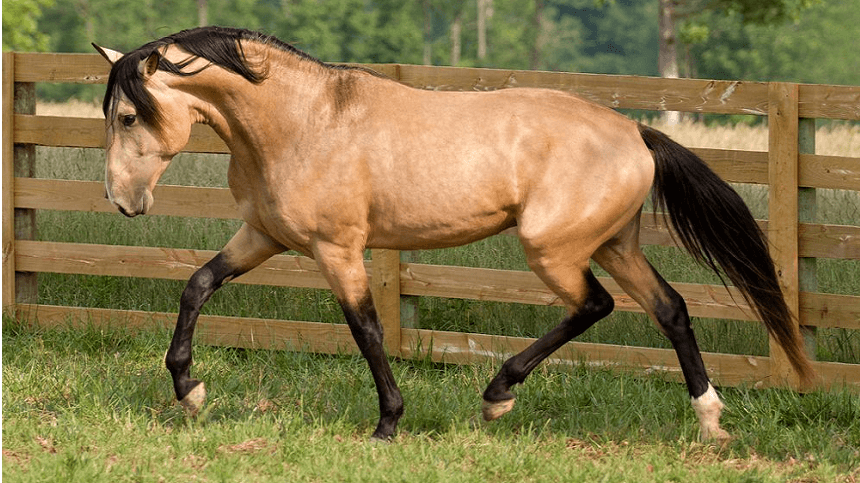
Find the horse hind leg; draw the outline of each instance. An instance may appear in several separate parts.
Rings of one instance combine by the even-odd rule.
[[[520,353],[508,359],[483,393],[482,413],[486,421],[497,419],[511,410],[514,404],[515,396],[510,390],[513,385],[522,383],[538,364],[566,343],[586,330],[597,321],[611,313],[614,307],[614,302],[611,296],[600,284],[586,264],[584,268],[569,270],[551,270],[543,266],[533,266],[534,271],[568,304],[569,315],[560,324]]]
[[[709,380],[694,334],[684,300],[656,271],[645,258],[638,245],[638,217],[627,237],[616,238],[603,245],[593,256],[594,260],[610,274],[629,295],[641,305],[670,341],[677,355],[693,406],[699,420],[702,439],[728,440],[729,436],[718,424],[723,405]]]

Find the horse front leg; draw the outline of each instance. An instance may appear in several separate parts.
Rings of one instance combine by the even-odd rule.
[[[351,333],[361,353],[368,363],[378,393],[380,418],[371,439],[388,440],[393,436],[398,422],[403,413],[403,400],[391,370],[383,344],[383,330],[374,306],[363,261],[362,249],[348,249],[330,244],[317,244],[314,249],[316,260],[332,289],[341,306]]]
[[[165,363],[172,377],[177,399],[192,415],[197,413],[204,403],[206,391],[203,382],[190,377],[190,369],[192,362],[192,338],[200,310],[213,293],[227,282],[252,269],[270,257],[285,250],[285,247],[245,223],[224,248],[211,260],[193,274],[181,296],[179,315],[173,337],[165,358]]]

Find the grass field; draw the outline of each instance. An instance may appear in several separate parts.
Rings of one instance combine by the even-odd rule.
[[[727,405],[722,424],[735,438],[724,446],[697,443],[697,422],[683,387],[652,377],[633,377],[592,368],[538,369],[518,391],[518,404],[510,414],[488,425],[479,419],[480,392],[493,375],[497,365],[460,366],[440,365],[424,361],[395,362],[392,367],[405,397],[406,411],[392,444],[368,443],[377,415],[376,395],[364,361],[354,356],[325,356],[282,351],[246,350],[197,346],[194,373],[206,381],[210,399],[204,413],[193,420],[172,402],[172,390],[161,360],[169,332],[153,330],[133,334],[124,329],[39,329],[6,319],[3,324],[3,479],[12,482],[66,481],[71,482],[273,481],[488,482],[597,481],[626,482],[856,482],[860,475],[860,398],[848,392],[797,394],[788,391],[726,388],[721,391]]]
[[[194,372],[210,389],[210,402],[201,418],[189,419],[172,402],[172,391],[162,359],[170,334],[161,329],[134,333],[121,329],[42,329],[3,319],[3,476],[12,481],[425,481],[629,481],[856,482],[860,474],[860,399],[848,392],[797,394],[785,391],[727,387],[721,391],[728,406],[722,421],[736,439],[721,447],[697,443],[697,425],[684,388],[677,383],[586,368],[540,368],[518,392],[518,403],[513,412],[490,426],[478,421],[480,393],[499,364],[464,367],[439,365],[424,361],[394,362],[394,369],[408,408],[394,445],[366,443],[377,415],[376,397],[365,362],[354,357],[196,346]],[[131,221],[117,214],[44,212],[37,214],[40,240],[210,249],[219,250],[239,226],[237,221],[166,217],[139,217]],[[176,312],[183,282],[119,278],[40,274],[39,303]],[[562,317],[560,308],[422,298],[419,307],[420,327],[519,336],[541,336]],[[341,311],[328,291],[233,285],[222,288],[206,305],[203,313],[342,323]],[[525,260],[514,237],[496,237],[459,249],[416,253],[419,262],[525,270]],[[762,328],[749,322],[695,319],[697,336],[704,351],[767,355],[767,339]],[[97,150],[38,148],[37,177],[103,180],[103,152]],[[669,343],[642,315],[616,312],[577,340],[669,348]],[[745,126],[704,128],[687,122],[669,134],[689,146],[766,150],[766,128]],[[226,156],[182,154],[173,162],[162,183],[226,186]],[[648,258],[669,281],[719,283],[716,277],[673,248],[647,247]],[[826,223],[860,225],[860,193],[818,189],[819,220]],[[860,262],[818,260],[819,290],[860,296]],[[819,360],[860,363],[860,331],[821,329],[817,332]],[[860,157],[860,126],[829,125],[818,130],[818,153]],[[739,186],[739,190],[759,218],[767,213],[767,190],[758,186]],[[40,106],[40,114],[70,115],[69,107]],[[81,104],[73,114],[99,116],[98,108]]]

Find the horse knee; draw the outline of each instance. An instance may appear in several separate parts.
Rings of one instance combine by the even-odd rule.
[[[383,330],[378,318],[372,299],[369,295],[354,307],[346,304],[342,304],[342,308],[349,328],[360,349],[374,347],[381,344],[383,339]]]
[[[579,335],[599,320],[609,315],[614,309],[615,304],[614,299],[599,282],[590,271],[587,275],[588,295],[583,304],[569,317],[562,322],[572,331],[571,338]]]

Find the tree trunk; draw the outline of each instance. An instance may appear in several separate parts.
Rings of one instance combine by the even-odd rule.
[[[679,78],[676,30],[675,26],[676,20],[676,9],[677,5],[676,0],[660,0],[659,7],[659,39],[658,70],[661,77],[668,78]],[[677,125],[680,121],[680,113],[676,111],[666,111],[663,116],[667,124],[672,125]]]
[[[535,0],[534,5],[535,10],[532,20],[532,25],[534,32],[534,42],[532,48],[530,59],[530,70],[537,70],[541,67],[542,61],[542,43],[543,39],[542,30],[543,25],[542,18],[545,4],[544,0]]]
[[[197,0],[198,24],[199,27],[203,27],[208,25],[208,0]]]
[[[432,61],[432,46],[431,42],[432,26],[432,16],[430,0],[424,0],[423,3],[424,23],[423,40],[423,65],[431,65]]]
[[[461,58],[462,42],[461,44],[462,26],[462,13],[458,13],[452,23],[450,29],[451,50],[450,61],[450,65],[455,66],[459,64]]]
[[[483,61],[486,57],[487,53],[486,26],[487,26],[487,0],[477,0],[477,34],[478,38],[477,55],[479,61]]]

